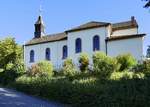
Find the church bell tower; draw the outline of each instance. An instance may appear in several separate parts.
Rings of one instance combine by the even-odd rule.
[[[35,24],[34,26],[35,26],[34,38],[42,38],[40,37],[44,36],[45,32],[45,28],[42,18],[41,14],[38,18],[38,19]]]

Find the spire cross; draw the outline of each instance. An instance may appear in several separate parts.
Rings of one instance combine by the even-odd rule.
[[[42,15],[42,5],[40,5],[39,14]]]
[[[42,10],[43,12],[42,5],[42,0],[40,0],[40,3],[39,14],[42,15]]]

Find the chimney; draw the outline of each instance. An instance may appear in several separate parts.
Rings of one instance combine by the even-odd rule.
[[[131,16],[131,21],[132,25],[137,26],[138,26],[136,20],[134,16]]]
[[[137,28],[137,34],[138,32],[138,25],[136,20],[134,16],[131,16],[131,20],[132,26]]]
[[[131,16],[131,21],[133,25],[136,25],[136,20],[134,16]]]
[[[134,22],[135,21],[135,17],[133,16],[131,16],[131,21]]]

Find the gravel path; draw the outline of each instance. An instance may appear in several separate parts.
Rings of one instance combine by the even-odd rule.
[[[16,92],[16,91],[4,88],[0,88],[0,107],[66,107],[62,105],[54,102],[50,102],[46,101],[33,97],[29,96],[19,92]]]

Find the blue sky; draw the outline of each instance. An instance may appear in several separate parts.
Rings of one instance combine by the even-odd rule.
[[[144,50],[146,50],[148,44],[150,44],[150,11],[147,9],[143,9],[144,2],[140,0],[1,0],[0,3],[0,38],[11,36],[15,37],[17,42],[20,44],[23,44],[25,40],[26,41],[30,40],[33,36],[34,32],[34,24],[39,14],[39,8],[41,3],[43,7],[43,11],[42,14],[46,28],[46,33],[48,34],[61,32],[67,29],[69,29],[75,26],[85,23],[89,21],[95,21],[112,22],[112,23],[129,20],[131,16],[135,16],[137,21],[138,21],[139,27],[139,32],[142,33],[147,33],[147,37],[145,38],[144,45]]]

